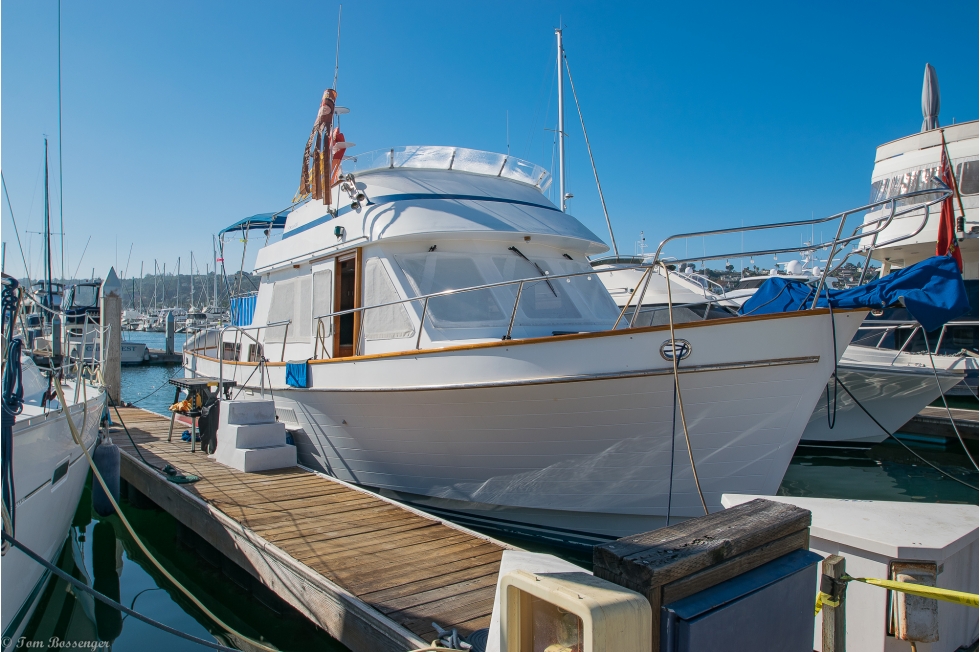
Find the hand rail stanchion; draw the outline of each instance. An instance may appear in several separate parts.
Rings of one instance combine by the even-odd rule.
[[[633,328],[636,320],[642,308],[643,299],[647,290],[653,274],[653,268],[651,265],[649,274],[647,277],[640,295],[637,300],[637,305],[631,318],[628,327]],[[669,284],[669,277],[666,282]]]
[[[826,265],[819,281],[817,285],[814,299],[811,305],[811,309],[816,309],[820,296],[820,292],[825,284],[830,268],[833,263],[833,258],[837,250],[840,238],[847,219],[848,213],[844,213],[840,215],[840,221],[837,232],[831,246]]]
[[[281,357],[280,362],[283,362],[284,360],[285,347],[287,342],[288,336],[288,331],[290,324],[288,321],[285,326],[282,346],[281,351]]]
[[[632,301],[640,287],[639,283],[633,290],[627,302],[620,312],[611,330],[615,330],[627,311],[632,302]],[[652,272],[653,267],[651,266],[645,270],[643,275],[641,275],[640,281],[643,282],[647,275]]]
[[[513,326],[515,321],[523,289],[524,281],[522,280],[519,284],[517,293],[515,299],[514,308],[513,308],[506,335],[503,339],[508,340],[512,339],[511,335]]]
[[[423,304],[423,309],[420,322],[415,349],[418,350],[420,347],[420,342],[424,326],[424,322],[427,314],[428,297],[426,297]]]

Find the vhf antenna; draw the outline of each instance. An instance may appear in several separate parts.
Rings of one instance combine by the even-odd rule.
[[[336,47],[335,58],[335,71],[332,88],[336,91],[339,72],[339,59],[340,43],[341,29],[342,9],[342,5],[339,5],[338,15]]]

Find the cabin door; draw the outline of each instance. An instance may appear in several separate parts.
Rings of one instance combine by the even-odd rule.
[[[337,260],[336,271],[335,311],[351,310],[360,307],[361,282],[360,275],[360,266],[361,258],[359,248],[355,255]],[[348,357],[356,354],[356,346],[359,336],[360,315],[355,312],[335,317],[334,330],[334,357]]]

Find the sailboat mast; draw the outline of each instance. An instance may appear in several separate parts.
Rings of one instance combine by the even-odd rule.
[[[559,181],[560,207],[563,213],[566,211],[565,171],[564,122],[563,57],[562,28],[555,29],[557,40],[558,114],[558,139],[559,161]]]
[[[58,5],[58,118],[59,174],[59,208],[61,256],[61,277],[63,283],[65,276],[64,232],[63,209],[63,173],[62,150],[62,110],[61,77],[62,58],[61,53],[61,1],[59,0]]]
[[[215,310],[217,313],[217,307],[218,303],[217,296],[218,290],[217,267],[217,250],[214,235],[212,239],[214,263],[213,295],[212,299]]]
[[[45,246],[45,276],[47,299],[47,307],[53,309],[51,255],[51,239],[50,216],[48,154],[48,142],[46,138],[44,140],[44,224]]]
[[[194,264],[193,253],[191,250],[190,255],[190,303],[192,308],[194,301]]]

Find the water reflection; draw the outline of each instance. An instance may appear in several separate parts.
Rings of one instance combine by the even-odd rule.
[[[978,492],[945,476],[923,463],[891,439],[868,448],[847,448],[812,446],[802,446],[798,448],[777,495],[870,500],[932,502],[978,504]],[[950,446],[912,444],[913,450],[946,473],[973,486],[977,486],[978,474],[962,451]]]
[[[123,511],[146,545],[177,579],[214,612],[240,632],[277,648],[293,651],[343,652],[345,648],[278,598],[255,587],[247,573],[217,556],[203,557],[196,541],[168,514],[151,506],[142,510],[124,500]],[[69,536],[57,561],[59,567],[102,593],[154,619],[192,635],[226,645],[234,644],[150,564],[116,517],[98,518],[91,509],[90,482],[83,492]],[[57,578],[50,582],[24,633],[25,641],[38,641],[53,649],[51,641],[68,642],[72,649],[111,650],[118,652],[165,652],[208,648],[174,636],[121,613]]]

